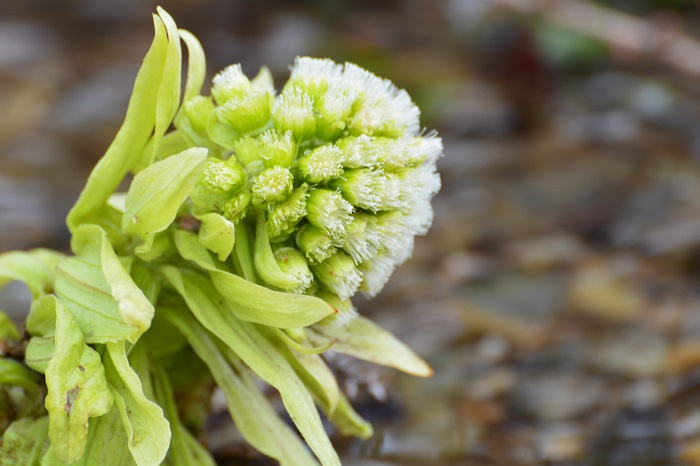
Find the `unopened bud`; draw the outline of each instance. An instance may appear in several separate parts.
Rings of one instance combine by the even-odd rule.
[[[242,190],[229,198],[223,207],[223,216],[231,221],[235,224],[241,220],[246,214],[252,200],[252,196],[250,192],[246,190]]]
[[[367,168],[359,168],[344,172],[343,177],[339,179],[334,180],[331,186],[340,189],[345,199],[355,206],[364,209],[375,212],[380,209],[385,179],[383,175],[380,171]]]
[[[275,259],[281,271],[297,279],[299,283],[298,287],[288,291],[296,293],[304,293],[312,283],[313,279],[313,275],[310,270],[307,261],[301,252],[294,248],[288,247],[284,247],[277,250],[274,254]]]
[[[351,257],[342,251],[338,251],[336,254],[317,265],[311,267],[315,276],[323,285],[336,294],[342,300],[348,299],[354,295],[362,281],[362,275],[355,265]]]
[[[298,160],[298,167],[301,177],[310,183],[321,183],[326,182],[341,175],[343,172],[342,163],[342,153],[339,148],[331,144],[316,147]]]
[[[219,106],[223,105],[233,99],[239,98],[250,92],[252,88],[250,81],[243,73],[240,64],[235,64],[227,67],[214,77],[211,93]]]
[[[293,176],[287,168],[277,166],[262,171],[257,177],[252,188],[253,195],[258,199],[267,203],[272,203],[280,201],[287,197],[291,193],[293,186]]]
[[[352,220],[353,207],[337,192],[321,188],[310,190],[307,206],[307,218],[310,223],[334,238],[343,238],[345,234],[345,230]]]
[[[267,230],[271,241],[277,241],[282,240],[292,233],[297,224],[307,215],[306,205],[308,194],[308,189],[306,185],[303,186],[294,190],[286,199],[271,206],[268,213]]]
[[[310,224],[306,224],[298,230],[296,237],[296,243],[300,250],[302,251],[309,261],[316,262],[320,262],[331,257],[342,244],[339,244],[337,240]]]
[[[278,97],[273,108],[273,119],[275,129],[283,133],[291,131],[297,141],[312,139],[316,130],[312,98],[307,94],[298,88],[285,89]]]
[[[269,122],[271,109],[274,98],[273,94],[267,90],[263,89],[256,89],[243,96],[231,99],[222,106],[217,109],[217,116],[221,122],[226,123],[238,133],[243,134],[247,134],[262,128]]]

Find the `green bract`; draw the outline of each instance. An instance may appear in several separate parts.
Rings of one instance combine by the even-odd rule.
[[[373,431],[345,398],[321,353],[330,350],[428,377],[432,369],[400,341],[357,313],[349,299],[359,290],[371,297],[381,291],[395,267],[410,257],[415,235],[424,234],[432,221],[431,199],[441,184],[434,165],[443,148],[435,133],[420,134],[419,111],[405,92],[357,66],[304,57],[296,60],[289,80],[277,96],[267,68],[251,80],[234,64],[215,76],[209,96],[200,95],[205,73],[204,54],[195,36],[179,29],[161,8],[155,21],[155,38],[139,72],[123,126],[90,177],[67,221],[72,237],[70,257],[44,250],[0,254],[0,287],[14,280],[25,283],[34,297],[23,335],[3,313],[0,317],[0,379],[1,401],[14,404],[1,419],[0,464],[61,465],[214,466],[214,460],[197,439],[205,417],[192,403],[218,385],[240,432],[252,446],[285,466],[341,464],[325,432],[317,407],[345,434],[367,438]],[[284,422],[260,390],[256,377],[275,388],[303,440]],[[181,39],[190,55],[184,95],[180,97]],[[130,172],[134,175],[127,193],[114,192]]]

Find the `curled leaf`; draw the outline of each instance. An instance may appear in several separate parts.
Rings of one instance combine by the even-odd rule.
[[[66,463],[76,461],[82,457],[88,434],[88,419],[108,413],[114,400],[108,386],[100,356],[96,351],[87,345],[72,313],[57,302],[56,309],[56,337],[54,354],[46,369],[46,383],[48,391],[46,399],[46,407],[49,414],[49,434],[54,452],[57,458]]]
[[[153,306],[132,280],[111,246],[103,230],[95,225],[85,225],[75,230],[71,244],[76,257],[65,260],[59,266],[55,287],[57,296],[71,311],[89,343],[101,343],[127,340],[134,342],[150,325],[154,312]]]
[[[135,371],[131,367],[127,359],[123,341],[119,343],[107,343],[107,353],[105,357],[105,373],[114,395],[114,403],[121,417],[123,425],[127,435],[129,450],[138,466],[156,466],[161,464],[165,457],[169,446],[171,435],[169,424],[165,418],[162,409],[144,395],[142,383]]]

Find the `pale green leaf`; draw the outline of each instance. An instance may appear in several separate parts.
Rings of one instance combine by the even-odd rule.
[[[315,354],[308,354],[300,352],[295,352],[288,348],[283,342],[278,340],[277,346],[280,351],[286,358],[299,376],[315,397],[326,413],[331,413],[335,410],[339,400],[340,392],[335,376],[320,356]]]
[[[127,439],[117,410],[114,406],[107,414],[94,419],[90,423],[84,456],[79,460],[68,466],[136,466],[127,447]],[[66,466],[55,455],[53,447],[50,447],[43,459],[41,466]]]
[[[217,300],[216,294],[209,281],[200,275],[186,271],[180,271],[172,267],[164,270],[167,277],[184,298],[192,312],[200,323],[232,349],[238,357],[259,376],[279,391],[286,409],[304,438],[324,466],[340,465],[338,457],[325,433],[317,410],[310,394],[289,363],[273,344],[258,329],[255,325],[238,319],[234,313],[228,312]]]
[[[207,134],[212,141],[220,146],[232,151],[236,150],[236,142],[241,136],[233,130],[230,126],[220,121],[216,113],[214,111],[209,118],[207,126]]]
[[[186,337],[190,344],[198,355],[207,365],[226,398],[230,412],[237,427],[245,439],[260,452],[279,461],[282,466],[299,466],[316,464],[307,450],[290,428],[281,420],[269,402],[257,387],[249,369],[239,362],[233,368],[222,354],[216,338],[209,333],[187,312],[176,310],[164,310],[168,319],[172,321]]]
[[[292,293],[277,292],[250,282],[240,277],[224,271],[210,271],[211,279],[218,292],[224,297],[237,317],[246,321],[267,325],[279,328],[290,328],[305,327],[335,313],[335,309],[326,302],[316,297]]]
[[[218,270],[218,266],[211,254],[200,241],[196,233],[184,230],[177,230],[174,235],[175,243],[178,252],[183,259],[190,260],[200,267],[209,271],[214,270]]]
[[[37,336],[53,336],[55,332],[56,322],[56,311],[57,299],[55,295],[45,295],[35,300],[32,304],[25,325],[27,331],[30,335]]]
[[[185,136],[181,130],[175,130],[164,135],[158,148],[158,151],[156,156],[156,160],[161,160],[181,152],[189,148],[193,145]]]
[[[275,258],[269,241],[266,224],[264,216],[259,215],[257,221],[254,252],[254,264],[257,272],[264,282],[275,287],[285,290],[292,290],[297,289],[303,286],[303,280],[298,277],[283,271],[279,266]]]
[[[31,419],[27,418],[14,421],[7,429],[4,433],[0,442],[0,466],[36,466],[40,464],[41,459],[49,447],[48,430],[48,416],[44,416],[37,419]]]
[[[185,102],[200,94],[205,79],[206,71],[206,61],[204,51],[198,39],[193,34],[186,30],[180,28],[179,33],[181,38],[185,43],[188,50],[188,67],[187,78],[183,100]]]
[[[252,234],[249,227],[245,223],[241,222],[237,225],[235,234],[236,238],[232,255],[233,266],[236,274],[250,282],[257,283],[257,277],[254,266],[253,255],[253,243]]]
[[[63,261],[58,268],[55,290],[58,297],[74,314],[79,325],[89,343],[102,343],[127,339],[133,343],[149,327],[154,313],[154,308],[130,277],[112,248],[103,230],[95,225],[84,225],[75,230],[71,243],[75,257]]]
[[[105,372],[114,395],[114,403],[118,410],[128,439],[128,448],[138,466],[157,466],[163,461],[168,450],[171,434],[168,421],[164,417],[162,409],[144,395],[141,381],[128,362],[123,342],[118,343],[107,343],[107,353],[104,357]]]
[[[66,257],[58,252],[42,249],[36,249],[26,252],[18,252],[16,251],[0,254],[0,289],[11,281],[18,281],[26,284],[30,292],[35,299],[44,294],[50,294],[53,290],[53,284],[55,275],[56,265]]]
[[[199,174],[205,163],[207,151],[201,148],[192,148],[153,164],[136,175],[127,194],[126,207],[122,222],[122,227],[125,232],[136,234],[144,238],[146,244],[150,244],[155,234],[166,229],[174,220],[180,207],[187,198],[198,178]]]
[[[342,392],[340,392],[337,406],[332,413],[324,412],[328,418],[339,430],[343,435],[350,436],[355,436],[364,439],[370,438],[373,434],[373,427],[357,413]]]
[[[199,241],[208,249],[217,254],[220,261],[225,261],[231,253],[233,249],[235,241],[235,228],[234,224],[222,216],[216,213],[209,213],[197,218],[201,221],[199,233]]]
[[[36,373],[33,372],[18,361],[1,357],[0,358],[0,385],[7,384],[7,385],[18,386],[26,388],[38,388],[39,379]]]
[[[14,340],[18,340],[21,336],[18,328],[6,313],[0,311],[0,341]]]
[[[88,419],[108,413],[114,401],[105,378],[105,371],[98,353],[87,345],[72,313],[57,302],[56,309],[56,336],[54,356],[49,362],[46,371],[47,396],[45,404],[49,414],[49,435],[56,457],[66,463],[78,460],[82,457],[88,434]]]
[[[81,224],[91,222],[91,217],[103,207],[109,197],[117,188],[126,174],[139,163],[147,143],[154,131],[156,122],[156,109],[168,51],[168,39],[165,25],[161,19],[154,15],[155,37],[138,73],[123,124],[111,145],[93,170],[77,202],[68,215],[67,223],[72,232]],[[177,70],[178,76],[181,70]]]
[[[174,118],[180,103],[182,56],[179,36],[176,25],[171,16],[161,7],[157,7],[157,11],[166,28],[168,37],[167,51],[161,80],[159,84],[156,107],[154,132],[147,144],[143,155],[134,168],[138,171],[152,164],[163,136],[168,129]]]
[[[409,374],[421,377],[430,377],[434,373],[428,364],[403,343],[390,333],[364,317],[358,316],[345,326],[329,325],[315,325],[309,335],[312,340],[318,343],[325,341],[329,338],[336,339],[332,350],[337,352],[382,365],[395,368]]]
[[[55,348],[55,339],[53,335],[51,336],[35,336],[30,339],[25,350],[25,363],[32,369],[40,373],[45,373],[49,362],[53,356]]]
[[[216,466],[216,463],[209,453],[194,437],[181,422],[171,384],[166,372],[159,365],[152,368],[155,396],[159,404],[164,410],[166,418],[169,420],[172,432],[172,438],[166,461],[170,466]]]

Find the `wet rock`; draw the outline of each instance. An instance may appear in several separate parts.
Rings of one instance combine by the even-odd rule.
[[[584,374],[562,373],[560,374],[542,374],[538,376],[529,376],[522,378],[512,392],[512,406],[515,411],[540,420],[550,421],[571,419],[583,414],[596,406],[605,398],[605,386],[601,380]]]
[[[637,318],[644,312],[648,305],[646,298],[638,282],[629,276],[635,267],[634,263],[625,264],[625,257],[620,257],[617,263],[606,262],[592,263],[580,268],[575,274],[572,279],[570,291],[570,301],[574,309],[591,314],[603,319],[614,321],[627,321]]]
[[[557,234],[553,234],[520,240],[515,242],[508,248],[514,262],[519,266],[536,271],[548,269],[560,265],[570,265],[581,259],[584,255],[586,249],[583,243],[577,237],[563,233]]]
[[[558,462],[571,461],[580,457],[584,449],[584,436],[580,427],[572,423],[554,423],[547,425],[537,433],[537,442],[540,456],[542,461],[553,462]]]
[[[655,407],[648,408],[628,408],[623,410],[601,430],[599,434],[587,448],[583,466],[667,466],[671,464],[676,464],[670,441],[668,424],[664,412]]]
[[[625,375],[632,378],[647,377],[663,374],[667,368],[667,343],[662,337],[643,328],[635,327],[619,332],[610,332],[599,337],[589,343],[586,356],[587,362],[596,369],[612,373]]]

